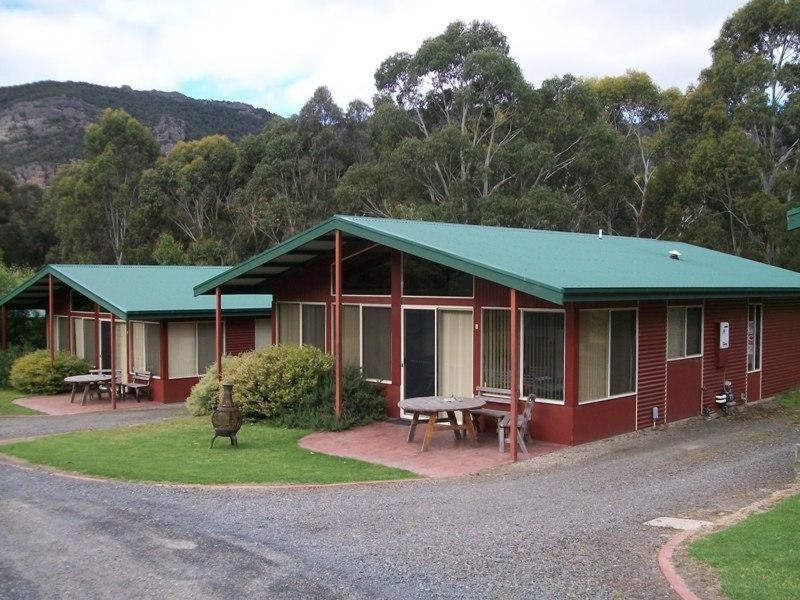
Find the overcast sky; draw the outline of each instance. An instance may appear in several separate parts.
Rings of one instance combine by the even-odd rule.
[[[487,19],[495,23],[508,36],[512,56],[519,62],[526,77],[535,84],[553,75],[568,73],[583,76],[619,74],[630,68],[648,71],[660,85],[686,88],[709,62],[708,50],[725,19],[744,1],[722,0],[608,0],[604,1],[408,0],[370,2],[353,0],[269,1],[163,0],[154,1],[0,0],[0,87],[46,79],[84,81],[115,86],[126,84],[138,89],[178,90],[193,97],[244,101],[287,116],[297,111],[318,85],[327,85],[342,106],[357,96],[368,101],[374,92],[374,70],[384,58],[398,51],[414,51],[423,39],[441,32],[451,20]]]

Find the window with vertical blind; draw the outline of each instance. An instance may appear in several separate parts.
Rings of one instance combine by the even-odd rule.
[[[490,387],[502,389],[510,389],[510,309],[483,309],[482,314],[482,371],[481,382],[484,387]]]
[[[124,322],[116,322],[115,352],[116,356],[115,363],[116,369],[122,373],[122,382],[128,382],[128,358],[127,329],[127,324]]]
[[[579,402],[586,402],[636,392],[636,310],[624,310],[585,310],[580,312],[579,373]]]
[[[55,316],[55,330],[56,342],[55,349],[58,351],[69,351],[69,317],[59,316]]]
[[[168,326],[168,361],[170,378],[191,377],[202,375],[215,361],[216,346],[215,331],[215,322],[171,322]]]
[[[95,341],[95,324],[94,319],[88,318],[73,318],[73,344],[74,354],[87,360],[94,364],[95,356],[94,357]]]
[[[278,322],[278,343],[292,345],[308,345],[318,347],[322,352],[326,350],[325,340],[326,334],[326,308],[324,304],[317,304],[286,302],[279,302],[276,306]]]
[[[564,367],[564,312],[546,312],[525,310],[522,314],[522,334],[521,338],[522,350],[522,394],[526,396],[533,394],[539,399],[563,401]]]
[[[257,350],[268,347],[272,345],[272,324],[270,319],[254,319],[255,337],[255,349]]]
[[[359,367],[366,378],[378,381],[391,381],[391,307],[352,305],[344,305],[342,316],[342,353],[344,364]]]
[[[762,327],[762,304],[748,304],[748,311],[747,344],[747,367],[748,371],[758,371],[761,369]]]
[[[133,350],[131,364],[133,371],[149,371],[155,376],[160,376],[160,324],[156,323],[136,322],[131,322],[131,342]]]
[[[667,353],[668,359],[677,359],[702,355],[702,307],[673,306],[668,308],[667,315]]]

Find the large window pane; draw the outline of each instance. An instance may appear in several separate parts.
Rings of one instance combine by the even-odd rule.
[[[69,317],[56,316],[56,350],[61,351],[69,351]]]
[[[188,323],[168,323],[168,352],[169,376],[173,378],[193,376],[197,374],[197,364],[196,325],[193,321]]]
[[[511,388],[509,379],[510,371],[510,311],[502,309],[485,309],[483,313],[482,334],[482,375],[481,380],[483,386],[507,390]]]
[[[95,303],[91,300],[78,292],[73,290],[71,294],[70,306],[72,311],[93,312],[95,309]]]
[[[131,367],[135,371],[146,371],[146,333],[145,324],[140,322],[133,322],[131,331],[133,351]]]
[[[360,351],[361,337],[361,315],[359,306],[343,305],[342,322],[342,353],[343,361],[345,365],[361,366],[361,355]]]
[[[278,329],[278,344],[296,345],[300,345],[300,305],[289,303],[277,303]]]
[[[522,372],[523,376],[522,391],[524,395],[534,394],[538,398],[557,400],[563,400],[564,346],[564,314],[560,313],[528,312],[523,313],[523,344],[522,355],[523,359]]]
[[[673,307],[668,309],[667,317],[668,357],[671,359],[685,356],[685,309],[682,307]]]
[[[214,322],[202,322],[197,324],[197,366],[198,374],[203,374],[208,368],[216,362],[216,338],[215,334],[216,326]]]
[[[687,356],[698,355],[702,353],[701,343],[702,343],[702,307],[690,307],[686,309],[686,352]]]
[[[94,365],[95,359],[95,349],[96,345],[95,332],[95,323],[94,319],[82,319],[83,331],[83,357]]]
[[[255,348],[256,350],[268,347],[272,345],[272,325],[270,319],[254,319],[255,335]]]
[[[762,306],[757,304],[750,304],[748,308],[747,348],[747,365],[748,371],[758,371],[761,367],[761,349],[762,327]]]
[[[453,310],[438,310],[438,333],[437,344],[438,356],[437,371],[438,387],[437,391],[438,395],[472,396],[472,313],[467,311]]]
[[[355,295],[391,295],[391,249],[384,246],[377,246],[345,259],[342,263],[342,285],[344,294]]]
[[[116,322],[116,329],[115,345],[116,353],[116,370],[121,372],[122,379],[123,383],[128,381],[128,362],[127,358],[128,354],[127,329],[127,324],[124,322]]]
[[[145,340],[146,338],[145,356],[146,370],[157,376],[160,375],[160,325],[156,323],[147,323],[145,326]]]
[[[84,336],[83,319],[77,318],[73,318],[73,352],[76,356],[83,357],[84,353]]]
[[[608,311],[582,311],[580,315],[579,372],[579,401],[585,401],[607,397],[608,345],[608,328],[609,322]]]
[[[385,381],[391,380],[391,312],[390,308],[374,307],[363,307],[362,311],[363,323],[363,373],[367,378]]]
[[[302,304],[302,344],[316,347],[325,352],[325,305],[320,305]]]
[[[636,313],[632,311],[611,311],[610,316],[610,372],[609,395],[615,395],[632,392],[636,389],[635,377],[636,373]]]
[[[471,297],[473,293],[473,279],[471,275],[442,265],[407,254],[403,254],[403,293],[408,296],[459,297]]]

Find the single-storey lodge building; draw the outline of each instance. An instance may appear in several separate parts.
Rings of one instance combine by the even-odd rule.
[[[134,371],[152,373],[151,396],[155,402],[176,402],[185,400],[194,384],[215,360],[215,299],[209,296],[195,297],[191,291],[194,285],[226,271],[225,267],[72,265],[53,264],[47,266],[23,283],[0,297],[3,345],[7,345],[6,326],[8,310],[45,310],[47,347],[55,351],[68,351],[83,357],[98,369],[110,369],[113,361],[124,382]],[[221,307],[220,331],[221,353],[236,354],[271,344],[271,298],[266,295],[238,295],[227,297]]]
[[[431,395],[472,395],[477,386],[506,389],[518,397],[537,396],[531,433],[537,439],[566,444],[576,444],[694,416],[714,408],[714,398],[730,380],[738,402],[751,402],[800,385],[800,274],[681,242],[599,235],[361,217],[336,216],[226,271],[215,273],[194,288],[196,295],[214,294],[230,302],[244,294],[273,295],[272,332],[274,344],[311,344],[337,356],[337,365],[354,364],[385,389],[387,415],[400,418],[399,399]],[[262,301],[261,317],[269,314]]]

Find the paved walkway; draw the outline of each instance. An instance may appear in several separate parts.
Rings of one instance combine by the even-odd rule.
[[[308,489],[200,489],[75,480],[0,464],[0,597],[11,599],[109,597],[229,598],[234,597],[304,598],[580,598],[673,599],[656,565],[656,552],[672,532],[642,524],[659,516],[710,518],[745,505],[793,479],[793,444],[800,440],[796,427],[769,418],[696,421],[661,432],[651,432],[568,449],[470,477]]]
[[[499,453],[496,434],[480,434],[478,448],[465,441],[456,441],[451,431],[436,432],[428,452],[421,453],[421,443],[424,433],[424,427],[418,427],[414,443],[407,443],[409,424],[394,422],[380,422],[340,432],[317,432],[304,437],[300,442],[301,446],[313,451],[358,459],[404,469],[428,477],[447,477],[473,474],[494,467],[511,463],[510,453]],[[529,454],[518,453],[520,461],[542,456],[565,446],[540,442],[527,443]]]
[[[77,393],[74,402],[70,403],[70,394],[65,394],[42,396],[35,396],[16,399],[14,403],[48,415],[59,415],[82,414],[112,410],[110,400],[104,398],[99,400],[94,397],[88,399],[86,404],[82,406],[81,401],[82,393]],[[161,404],[146,400],[139,402],[129,397],[124,400],[117,400],[117,410],[146,409],[158,408]]]

